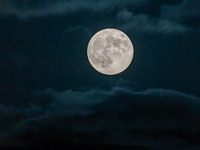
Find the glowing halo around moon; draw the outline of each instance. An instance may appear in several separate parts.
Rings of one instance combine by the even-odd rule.
[[[132,61],[134,52],[133,46],[131,41],[127,35],[121,31],[116,29],[112,29],[108,28],[110,29],[104,29],[98,32],[93,36],[89,42],[87,49],[87,53],[88,59],[93,68],[99,72],[103,74],[110,75],[114,75],[123,72],[129,66]]]

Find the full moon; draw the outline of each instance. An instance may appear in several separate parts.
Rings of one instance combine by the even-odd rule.
[[[131,41],[127,35],[121,31],[116,29],[103,29],[95,34],[91,39],[89,42],[87,49],[87,53],[88,59],[93,68],[99,72],[103,74],[109,75],[113,75],[118,74],[124,71],[130,64],[133,58],[134,51],[133,46]]]

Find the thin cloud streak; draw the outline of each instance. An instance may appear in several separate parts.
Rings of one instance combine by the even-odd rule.
[[[103,10],[109,7],[111,7],[111,8],[116,5],[120,5],[124,3],[127,4],[131,4],[135,7],[148,3],[144,0],[137,0],[133,1],[127,0],[123,1],[123,3],[119,0],[95,1],[87,0],[83,1],[79,0],[75,0],[71,1],[65,0],[53,1],[55,0],[45,1],[40,1],[36,0],[32,1],[33,0],[27,1],[22,1],[18,2],[11,0],[1,0],[0,3],[0,12],[5,15],[14,15],[20,18],[21,19],[26,19],[30,17],[44,16],[53,15],[65,14],[69,13],[74,12],[80,9],[86,9],[92,11],[98,11]]]

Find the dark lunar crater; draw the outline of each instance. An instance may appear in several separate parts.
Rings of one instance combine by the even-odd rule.
[[[107,56],[103,57],[103,58],[100,63],[101,63],[101,67],[104,68],[104,69],[109,67],[110,65],[111,63],[112,65],[112,61],[113,62],[109,56]]]

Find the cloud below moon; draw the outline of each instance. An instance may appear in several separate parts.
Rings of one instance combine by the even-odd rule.
[[[1,124],[1,129],[5,129],[0,131],[0,143],[4,145],[18,145],[31,144],[30,142],[42,141],[42,134],[45,133],[49,135],[47,140],[54,138],[62,140],[67,139],[69,141],[80,141],[101,143],[101,142],[125,144],[137,144],[149,147],[158,147],[161,145],[167,148],[169,143],[180,148],[184,147],[186,145],[188,146],[192,143],[196,143],[198,139],[194,139],[195,136],[200,134],[199,124],[200,106],[200,99],[193,96],[170,90],[158,89],[151,89],[140,92],[135,92],[133,91],[117,87],[109,91],[97,90],[92,90],[85,92],[80,92],[68,90],[63,92],[57,92],[51,89],[44,91],[37,91],[34,96],[45,95],[52,96],[54,100],[45,106],[37,106],[32,104],[28,107],[18,107],[1,105],[1,123],[6,119],[7,124]],[[80,133],[81,135],[88,134],[88,139],[81,139]],[[163,137],[158,139],[157,135]],[[186,135],[181,135],[179,131],[184,134]],[[149,134],[143,134],[148,131]],[[53,133],[55,129],[57,133]],[[79,137],[75,135],[79,133]],[[167,139],[170,135],[171,139]]]

